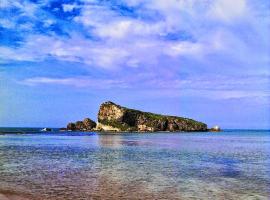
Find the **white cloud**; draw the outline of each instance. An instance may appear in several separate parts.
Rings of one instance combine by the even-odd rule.
[[[199,59],[203,62],[208,62],[208,56],[214,54],[221,57],[225,55],[232,60],[240,60],[244,63],[248,54],[254,60],[269,60],[269,56],[265,52],[259,51],[254,52],[254,45],[267,45],[267,43],[260,41],[262,37],[256,36],[257,32],[263,35],[260,29],[249,39],[243,34],[239,34],[231,27],[218,22],[230,20],[233,24],[235,18],[247,16],[247,11],[250,6],[243,0],[217,0],[209,2],[208,0],[197,1],[193,0],[171,0],[167,1],[159,0],[152,0],[146,1],[140,0],[122,1],[131,6],[138,6],[136,17],[125,15],[115,9],[111,9],[108,3],[101,4],[94,0],[85,2],[85,5],[81,6],[81,12],[79,16],[75,17],[72,23],[79,23],[84,26],[84,30],[96,40],[86,39],[79,30],[75,29],[70,32],[70,37],[65,37],[54,35],[28,34],[23,44],[17,48],[3,47],[0,56],[1,61],[41,61],[51,56],[58,60],[67,61],[81,62],[87,65],[107,69],[125,69],[126,67],[163,68],[164,62],[164,57],[166,57],[169,67],[170,62],[181,65],[181,59],[184,57],[190,59]],[[37,5],[26,6],[15,1],[14,4],[34,16],[37,11]],[[79,5],[74,4],[63,4],[64,11],[70,11]],[[44,20],[47,27],[55,23],[55,18]],[[245,20],[244,27],[252,27],[256,25]],[[191,39],[181,39],[181,35],[183,32],[188,34]],[[171,34],[174,35],[180,39],[172,40],[167,36]],[[25,24],[24,30],[31,29],[31,24]],[[211,18],[209,22],[209,16],[218,20],[214,24]],[[151,19],[144,19],[146,15]],[[13,25],[5,22],[9,26]],[[253,15],[250,11],[248,14]]]
[[[48,27],[55,23],[55,21],[51,19],[48,19],[43,21],[45,27]]]
[[[10,20],[11,19],[6,19],[2,18],[1,20],[0,18],[0,25],[5,28],[12,29],[10,28],[15,28],[15,23]]]
[[[13,6],[12,0],[1,0],[0,7],[0,9],[5,8],[9,8]]]
[[[171,45],[167,52],[168,52],[168,54],[173,56],[186,55],[201,55],[199,54],[203,53],[203,48],[202,44],[195,43],[189,42],[178,42],[180,43],[175,43]]]
[[[247,13],[248,10],[246,0],[216,0],[209,11],[209,13],[208,13],[212,18],[225,21],[226,22],[231,22],[236,19],[244,16],[250,13]]]
[[[81,77],[75,78],[60,78],[42,77],[36,77],[32,78],[29,78],[21,81],[18,83],[30,86],[34,86],[43,84],[48,85],[60,85],[78,87],[85,87],[95,89],[109,89],[113,87],[116,88],[126,88],[125,84],[121,81],[112,80],[108,79],[93,79],[89,77],[87,78],[79,78]]]
[[[100,26],[96,28],[95,32],[98,36],[103,37],[108,37],[112,38],[117,39],[121,38],[126,37],[130,30],[132,25],[132,21],[130,20],[121,20],[123,21],[114,22],[111,24],[105,24],[104,26]]]
[[[70,12],[74,10],[74,9],[78,7],[78,5],[74,4],[63,4],[62,8],[63,7],[64,12]]]
[[[101,79],[89,77],[56,78],[48,77],[35,77],[24,79],[18,83],[29,86],[46,85],[51,85],[55,86],[58,85],[81,88],[102,89],[119,89],[138,90],[136,89],[143,90],[156,91],[163,95],[167,95],[171,97],[197,97],[195,98],[201,97],[211,99],[224,99],[222,100],[231,99],[248,98],[254,101],[266,102],[270,95],[270,88],[266,89],[268,84],[269,76],[255,76],[251,75],[246,77],[236,76],[208,75],[210,76],[195,76],[179,79],[175,79],[163,77],[156,79],[154,74],[141,73],[136,75],[119,78],[112,76],[108,79]]]

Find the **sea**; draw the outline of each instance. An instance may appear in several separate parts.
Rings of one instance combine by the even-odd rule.
[[[58,128],[50,132],[40,132],[40,128],[0,128],[0,200],[66,200],[117,199],[177,199],[181,200],[190,199],[218,199],[222,200],[233,199],[237,200],[270,199],[270,130],[226,130],[216,133],[212,132],[180,133],[136,133],[106,134],[90,132],[59,132]]]

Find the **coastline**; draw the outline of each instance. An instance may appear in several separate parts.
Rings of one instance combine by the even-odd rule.
[[[7,131],[0,132],[0,135],[17,135],[36,134],[44,134],[42,133],[51,134],[49,133],[54,134],[65,133],[69,134],[76,133],[90,133],[101,134],[107,135],[105,134],[114,135],[129,134],[127,133],[134,134],[144,134],[167,133],[183,134],[188,133],[213,133],[224,132],[222,131],[213,131],[209,130],[205,131],[95,131],[97,130],[93,131],[60,131],[56,130],[58,131],[32,131],[28,132],[18,131],[15,132]]]

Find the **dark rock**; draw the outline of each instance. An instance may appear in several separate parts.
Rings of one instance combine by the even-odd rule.
[[[105,130],[112,131],[140,131],[144,132],[163,131],[207,131],[207,125],[205,124],[191,119],[173,116],[162,115],[126,108],[109,101],[102,104],[100,107],[98,115],[98,122],[97,129],[107,131]]]
[[[83,122],[84,121],[77,121],[75,124],[76,130],[85,130],[86,128]]]
[[[75,123],[68,123],[67,128],[67,130],[72,130],[72,131],[76,130],[76,126]]]
[[[95,122],[89,118],[85,118],[83,122],[84,126],[86,129],[87,130],[93,130],[96,126],[96,122]]]
[[[69,123],[67,126],[67,130],[78,131],[89,131],[93,130],[96,126],[96,122],[95,122],[92,120],[88,118],[84,119],[84,121],[78,121],[75,123]]]

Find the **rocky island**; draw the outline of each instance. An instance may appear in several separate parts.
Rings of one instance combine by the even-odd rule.
[[[69,123],[67,127],[68,130],[84,130],[99,131],[130,132],[154,132],[161,131],[176,132],[180,132],[184,131],[186,132],[203,131],[207,131],[207,125],[201,122],[195,121],[196,120],[180,117],[163,115],[146,112],[141,111],[124,107],[116,104],[109,101],[101,104],[98,114],[98,124],[88,118],[83,121],[79,121],[75,123]]]
[[[81,131],[93,131],[96,127],[96,122],[95,122],[89,118],[86,118],[82,121],[78,121],[74,123],[72,123],[72,122],[67,125],[67,130],[76,131],[76,130]]]

